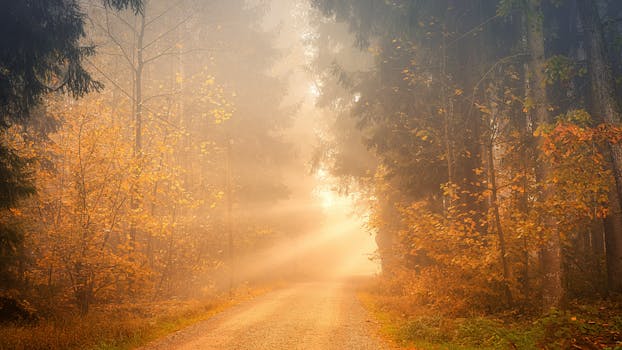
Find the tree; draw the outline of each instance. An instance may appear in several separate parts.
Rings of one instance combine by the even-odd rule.
[[[46,119],[44,112],[33,110],[40,105],[43,97],[54,91],[69,93],[75,97],[80,97],[89,92],[98,90],[103,86],[98,82],[93,80],[83,66],[83,60],[94,54],[94,47],[82,47],[80,41],[84,36],[84,16],[77,1],[72,0],[34,1],[3,1],[0,28],[4,34],[0,40],[0,134],[3,140],[0,145],[0,207],[3,217],[0,223],[0,250],[5,259],[12,260],[11,256],[15,256],[22,241],[22,235],[17,227],[11,224],[15,219],[7,209],[14,208],[18,201],[34,193],[34,186],[25,165],[34,160],[21,158],[6,142],[8,129],[14,125],[25,125],[34,118]],[[117,9],[131,8],[137,13],[142,10],[142,0],[104,0],[104,5]],[[11,267],[10,263],[2,263],[2,275],[6,274],[4,269]],[[46,123],[53,131],[54,123],[49,118]],[[5,278],[1,282],[9,282]]]
[[[547,63],[545,53],[543,15],[540,0],[530,0],[525,7],[526,27],[526,34],[531,58],[529,62],[529,71],[531,75],[530,85],[528,93],[533,105],[535,122],[539,127],[543,127],[552,122],[548,109],[550,104],[546,89],[546,78],[545,71]],[[563,295],[562,278],[561,246],[559,233],[555,216],[551,215],[543,218],[543,240],[541,253],[542,257],[543,277],[543,305],[545,309],[559,306]],[[545,181],[550,175],[551,170],[546,162],[541,161],[537,163],[536,177],[542,185],[540,198],[542,203],[548,201],[553,195],[554,188]]]
[[[373,2],[316,0],[312,3],[325,17],[319,33],[346,46],[348,37],[324,29],[335,23],[346,23],[355,39],[355,46],[366,50],[376,57],[372,68],[361,72],[342,60],[336,44],[328,44],[317,60],[327,68],[320,72],[323,105],[341,108],[341,114],[355,120],[350,124],[342,123],[333,133],[336,140],[321,150],[326,163],[348,156],[348,131],[343,126],[356,127],[364,145],[380,162],[356,176],[356,166],[346,171],[333,165],[333,174],[357,181],[371,197],[371,226],[376,229],[382,262],[392,261],[392,286],[399,285],[404,296],[412,295],[430,305],[451,297],[462,311],[534,306],[538,304],[541,310],[562,306],[564,296],[584,296],[602,291],[604,266],[598,256],[617,261],[615,249],[603,249],[601,224],[604,217],[610,227],[619,224],[619,198],[608,182],[615,183],[608,168],[607,153],[617,146],[615,75],[608,74],[606,63],[620,58],[588,44],[595,37],[607,42],[620,31],[609,24],[607,33],[586,32],[586,42],[579,33],[578,18],[592,15],[573,2],[525,1],[411,1]],[[587,81],[583,48],[587,49],[592,84]],[[608,125],[599,125],[598,115],[606,113],[610,110]],[[609,213],[603,209],[605,196],[611,196]],[[609,240],[620,229],[607,227]],[[601,4],[619,9],[619,4],[607,1]],[[336,80],[346,92],[334,88]],[[617,46],[596,43],[612,50]],[[591,102],[584,98],[595,92]],[[591,84],[597,91],[587,91]]]
[[[587,52],[593,103],[596,108],[597,115],[606,123],[615,126],[620,125],[622,118],[618,98],[616,94],[615,79],[609,58],[608,50],[605,40],[602,21],[598,9],[598,1],[577,0],[581,21],[583,25]],[[614,177],[617,190],[612,191],[612,229],[606,232],[607,270],[609,289],[614,292],[622,292],[622,241],[622,225],[620,221],[620,200],[622,192],[622,145],[615,143],[609,143]]]

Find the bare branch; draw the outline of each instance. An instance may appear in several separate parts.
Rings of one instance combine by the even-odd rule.
[[[180,4],[186,0],[179,0],[163,11],[158,15],[152,18],[148,21],[145,23],[145,27],[147,27],[162,17],[166,14],[172,9],[176,7]]]
[[[112,33],[110,28],[110,24],[107,10],[106,12],[106,27],[96,22],[94,22],[99,28],[105,31],[107,35],[114,44],[118,47],[122,54],[121,56],[125,59],[132,69],[135,69],[133,60],[129,54],[126,51],[123,46],[119,41]]]
[[[192,13],[190,15],[172,27],[165,31],[159,35],[154,39],[142,47],[143,50],[146,49],[167,35],[174,31],[193,17]]]

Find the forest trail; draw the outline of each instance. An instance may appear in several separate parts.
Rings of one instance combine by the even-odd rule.
[[[388,349],[374,334],[369,317],[356,296],[353,281],[323,281],[297,284],[288,288],[277,290],[223,312],[212,318],[172,334],[145,347],[141,350],[191,350],[198,349],[239,350],[316,349],[320,350],[335,349],[379,350]]]

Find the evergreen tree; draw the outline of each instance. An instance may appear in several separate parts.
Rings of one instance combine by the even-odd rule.
[[[0,208],[4,213],[0,222],[0,256],[1,262],[0,285],[10,284],[12,273],[8,272],[19,253],[22,237],[8,209],[15,207],[18,200],[34,193],[34,186],[25,166],[33,160],[19,157],[8,143],[7,132],[12,127],[25,129],[27,124],[35,118],[46,118],[44,112],[34,111],[46,94],[57,91],[71,94],[75,97],[80,97],[89,92],[97,90],[103,85],[93,79],[83,66],[83,60],[94,53],[94,48],[82,46],[81,41],[85,34],[84,28],[85,18],[77,0],[57,0],[41,1],[35,0],[13,1],[1,1],[0,25],[0,110]],[[131,8],[137,12],[142,10],[142,0],[104,0],[104,5],[117,9]],[[49,119],[46,124],[54,125]]]

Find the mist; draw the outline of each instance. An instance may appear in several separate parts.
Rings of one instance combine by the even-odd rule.
[[[314,41],[316,33],[309,16],[319,14],[305,1],[145,1],[140,8],[115,9],[98,0],[79,2],[85,26],[79,45],[92,48],[83,58],[84,71],[92,82],[87,91],[68,95],[60,92],[47,94],[33,112],[28,126],[30,135],[11,131],[8,141],[20,154],[39,160],[29,166],[36,195],[22,200],[19,207],[28,259],[27,275],[17,276],[54,293],[40,300],[53,304],[58,297],[73,301],[84,312],[111,299],[162,298],[196,296],[201,293],[232,293],[239,285],[377,273],[374,238],[365,227],[364,205],[341,191],[338,179],[321,168],[314,158],[328,127],[322,110],[316,107],[319,92],[313,67],[317,54]],[[47,84],[62,84],[62,66],[55,75],[50,73]]]
[[[24,0],[0,2],[0,349],[204,348],[209,349],[385,349],[385,340],[411,348],[617,348],[621,343],[619,318],[622,290],[622,44],[622,2],[610,0],[374,1],[344,0]]]

